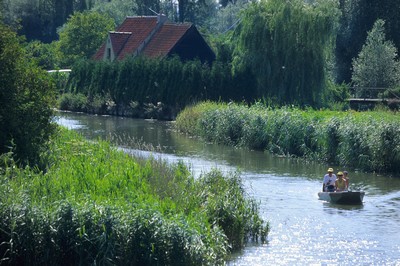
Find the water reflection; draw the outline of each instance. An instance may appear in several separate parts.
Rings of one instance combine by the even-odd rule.
[[[323,205],[323,210],[328,213],[333,214],[347,213],[345,212],[348,211],[353,215],[354,214],[356,210],[361,210],[364,208],[364,204],[354,205],[345,205],[335,204],[327,202],[324,202]]]
[[[271,222],[271,231],[267,245],[251,244],[239,253],[233,254],[232,258],[228,261],[228,265],[375,265],[400,265],[400,178],[361,173],[347,169],[350,173],[350,189],[361,189],[366,192],[363,205],[351,206],[344,206],[323,202],[318,199],[317,193],[321,188],[322,179],[328,166],[296,160],[274,157],[264,152],[239,149],[206,143],[196,139],[183,136],[173,130],[173,123],[130,119],[126,118],[91,116],[68,113],[60,115],[59,123],[71,127],[89,138],[105,138],[110,134],[133,137],[163,148],[163,153],[145,152],[130,148],[128,143],[123,147],[126,151],[144,156],[159,156],[171,162],[182,161],[189,165],[196,176],[216,166],[227,173],[240,169],[244,180],[247,192],[260,203],[260,211],[263,218]],[[328,165],[338,171],[341,167]]]

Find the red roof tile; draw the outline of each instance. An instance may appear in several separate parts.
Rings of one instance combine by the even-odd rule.
[[[151,41],[144,49],[143,54],[147,56],[152,57],[164,56],[168,54],[177,43],[184,35],[193,24],[179,24],[165,23],[158,31],[153,37]]]
[[[110,32],[110,36],[116,57],[119,59],[123,59],[127,55],[132,54],[146,38],[157,25],[157,16],[147,16],[145,17],[127,17],[121,25],[117,28],[115,32]],[[103,59],[104,54],[106,45],[104,43],[93,57],[95,60],[99,60]],[[117,37],[119,33],[125,33],[130,31],[131,35],[127,38],[121,37]],[[125,42],[123,46],[121,44]],[[115,44],[118,47],[114,47]]]
[[[110,37],[113,49],[114,54],[117,55],[121,52],[127,42],[132,35],[132,33],[130,32],[110,32]]]
[[[110,32],[109,35],[116,59],[120,60],[136,52],[136,51],[149,57],[163,57],[169,54],[191,28],[194,27],[192,23],[176,24],[164,20],[163,24],[158,24],[158,16],[147,16],[143,17],[127,17],[123,23],[117,28],[115,32]],[[93,58],[96,60],[103,60],[105,51],[106,44],[103,44]],[[166,19],[165,17],[161,17],[161,19]],[[140,47],[143,43],[144,47]],[[145,41],[149,43],[144,44]]]
[[[102,60],[104,55],[106,45],[104,42],[102,45],[93,57],[94,60]]]
[[[124,48],[120,52],[117,59],[123,59],[127,55],[132,54],[144,41],[148,37],[152,30],[156,27],[157,21],[157,16],[148,16],[146,17],[127,17],[123,23],[117,28],[116,32],[131,32],[132,34],[128,41],[126,43]]]

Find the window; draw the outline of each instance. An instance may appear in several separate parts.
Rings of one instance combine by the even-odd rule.
[[[107,48],[107,59],[110,60],[111,60],[111,48]]]

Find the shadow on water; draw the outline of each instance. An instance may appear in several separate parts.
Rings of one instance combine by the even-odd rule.
[[[332,214],[336,214],[345,211],[350,211],[348,212],[360,210],[364,209],[364,203],[362,204],[352,205],[336,204],[327,202],[323,202],[323,210],[328,213]]]
[[[265,152],[253,151],[206,143],[195,138],[189,138],[173,130],[173,123],[169,122],[148,121],[125,118],[93,116],[70,113],[61,113],[57,122],[81,133],[90,139],[105,138],[110,134],[134,137],[156,146],[162,147],[162,153],[144,152],[123,144],[123,148],[127,151],[147,156],[158,156],[170,162],[182,161],[189,165],[195,175],[215,167],[222,169],[227,173],[239,169],[245,182],[247,192],[260,203],[260,215],[270,222],[271,230],[267,244],[251,244],[241,251],[235,254],[227,261],[228,265],[377,265],[400,265],[400,178],[363,173],[331,165],[323,165],[311,162],[275,157]],[[323,177],[328,167],[333,167],[335,171],[346,170],[350,172],[350,189],[355,190],[362,190],[366,192],[363,205],[338,205],[318,200],[317,192],[321,190]]]

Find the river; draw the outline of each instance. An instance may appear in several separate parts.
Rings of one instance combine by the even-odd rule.
[[[58,123],[81,133],[89,139],[107,138],[113,136],[126,141],[123,147],[127,151],[143,156],[160,156],[169,162],[183,161],[188,165],[195,176],[208,171],[215,166],[228,174],[239,170],[244,181],[248,194],[259,201],[261,214],[264,219],[270,222],[271,228],[267,244],[249,244],[241,252],[233,254],[227,262],[228,265],[400,265],[400,177],[381,176],[349,170],[350,188],[356,190],[360,189],[366,192],[363,205],[357,206],[345,206],[335,205],[318,200],[317,192],[321,190],[323,177],[328,166],[314,163],[306,163],[300,160],[275,157],[265,152],[244,150],[204,142],[195,138],[190,138],[173,130],[173,122],[166,122],[106,116],[97,116],[73,113],[59,113],[57,119]],[[136,150],[129,146],[133,138],[160,148],[161,152],[149,152]],[[337,171],[343,169],[330,165]]]

